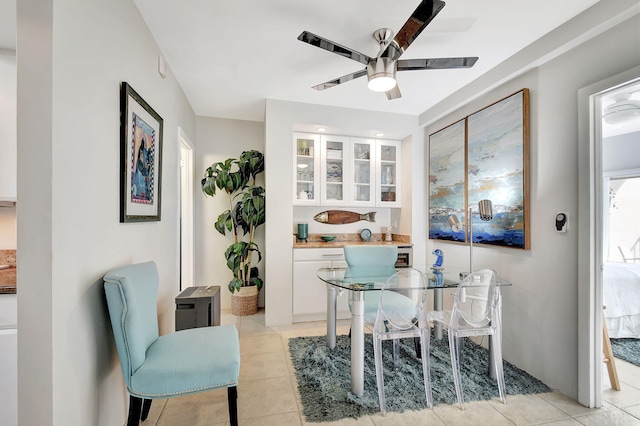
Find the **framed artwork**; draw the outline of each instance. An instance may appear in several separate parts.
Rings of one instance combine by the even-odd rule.
[[[485,222],[473,214],[473,244],[488,244],[525,249],[529,249],[530,240],[529,236],[528,191],[529,137],[528,90],[524,89],[467,117],[468,144],[468,204],[476,207],[479,200],[486,199],[492,200],[494,219]]]
[[[161,213],[161,183],[163,120],[128,83],[122,81],[121,90],[121,167],[120,222],[160,221]]]
[[[468,242],[468,226],[455,233],[447,221],[450,215],[457,215],[461,223],[466,223],[470,206],[473,212],[471,216],[474,244],[484,244],[530,250],[529,201],[529,89],[523,89],[470,115],[459,121],[429,136],[429,239]],[[478,201],[490,199],[493,206],[493,218],[488,221],[481,220],[477,212]]]
[[[454,232],[447,222],[449,216],[455,214],[462,220],[466,216],[465,201],[466,194],[465,165],[465,131],[466,121],[463,119],[429,136],[429,238],[454,241],[465,242],[465,231]]]

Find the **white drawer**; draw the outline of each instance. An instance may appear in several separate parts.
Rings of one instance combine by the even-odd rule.
[[[344,261],[344,253],[343,248],[305,248],[301,249],[293,249],[293,262],[302,261]]]

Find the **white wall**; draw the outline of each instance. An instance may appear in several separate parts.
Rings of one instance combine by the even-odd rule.
[[[370,134],[371,129],[380,129],[386,134],[401,134],[411,138],[412,143],[419,145],[424,143],[424,134],[417,124],[418,117],[414,116],[338,108],[273,100],[269,99],[266,104],[265,124],[266,144],[265,152],[266,164],[266,191],[268,195],[265,237],[266,243],[265,288],[266,307],[265,318],[267,325],[292,324],[292,237],[290,232],[294,219],[292,200],[293,151],[292,146],[292,132],[301,130],[319,123],[331,129],[333,134],[343,134],[353,136],[366,136]],[[402,223],[397,223],[398,229],[404,229]],[[403,174],[403,186],[406,181]],[[421,173],[415,169],[413,173]],[[403,167],[405,166],[403,152]]]
[[[0,201],[5,200],[15,201],[16,169],[16,152],[17,148],[16,139],[16,59],[15,55],[4,54],[0,53],[0,174]],[[16,208],[0,207],[0,249],[16,249]]]
[[[211,164],[231,158],[238,158],[242,152],[254,149],[264,153],[264,124],[259,122],[216,118],[198,117],[196,122],[197,132],[195,155],[195,175],[197,179],[195,193],[195,285],[219,285],[221,289],[221,309],[231,309],[231,297],[227,286],[232,277],[231,271],[227,268],[224,252],[232,242],[232,237],[219,234],[213,226],[219,214],[229,209],[229,202],[224,192],[218,192],[215,197],[205,196],[201,189],[200,181],[206,170]],[[266,253],[264,243],[265,225],[256,230],[255,240],[264,257]],[[264,261],[259,264],[260,275],[264,280]],[[264,185],[264,173],[258,177],[257,184]],[[267,201],[271,199],[269,192],[267,192]],[[271,159],[265,157],[266,164]],[[272,161],[279,161],[272,157]]]
[[[16,207],[5,207],[0,209],[0,250],[16,249],[16,235],[17,231],[16,226]]]
[[[18,2],[18,263],[20,292],[18,297],[19,345],[19,420],[24,425],[117,425],[125,423],[128,397],[124,387],[104,299],[102,276],[112,268],[135,262],[155,260],[159,266],[160,282],[158,305],[161,334],[172,330],[179,279],[178,210],[179,197],[178,176],[179,164],[178,125],[190,135],[195,135],[195,116],[171,71],[165,80],[157,73],[157,47],[132,1],[87,2],[80,0],[26,0]],[[126,81],[164,118],[164,139],[162,165],[162,220],[158,222],[120,224],[119,219],[120,110],[119,89],[120,81]]]
[[[0,201],[5,200],[15,201],[16,167],[15,159],[17,146],[16,143],[16,59],[15,55],[0,52]]]
[[[530,172],[531,251],[474,246],[474,265],[494,268],[503,276],[513,282],[514,286],[504,290],[503,337],[505,359],[539,378],[553,388],[575,398],[578,393],[577,365],[578,361],[578,274],[577,246],[578,162],[577,91],[582,87],[640,64],[640,19],[636,13],[628,20],[535,69],[502,83],[500,74],[495,76],[496,87],[426,127],[429,134],[477,110],[525,87],[530,89],[531,123]],[[468,262],[468,247],[429,240],[428,249],[441,248],[449,265],[464,267]],[[554,215],[560,211],[569,212],[569,232],[560,235],[554,231]],[[480,87],[463,88],[455,97],[476,98]],[[430,112],[437,117],[446,106]],[[421,118],[428,121],[428,110]],[[491,88],[491,82],[486,81],[487,88]]]

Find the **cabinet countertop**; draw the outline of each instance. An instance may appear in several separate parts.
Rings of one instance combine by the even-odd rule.
[[[303,248],[342,248],[346,245],[382,245],[405,246],[412,246],[409,235],[393,234],[393,241],[389,242],[384,241],[384,234],[377,233],[372,235],[371,241],[363,241],[358,234],[327,234],[329,235],[335,235],[336,239],[327,243],[321,239],[321,236],[326,234],[309,234],[308,242],[304,242],[297,240],[296,235],[293,235],[293,249]]]
[[[347,245],[381,245],[404,246],[411,246],[413,244],[399,241],[386,242],[384,241],[332,241],[330,242],[318,241],[300,242],[296,241],[293,246],[294,249],[313,248],[341,248]]]

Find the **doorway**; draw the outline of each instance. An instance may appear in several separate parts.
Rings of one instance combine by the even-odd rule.
[[[603,207],[605,202],[604,188],[603,141],[607,123],[603,119],[603,113],[612,99],[636,84],[640,85],[640,66],[627,71],[579,90],[578,94],[579,158],[579,205],[578,272],[579,333],[578,338],[578,401],[588,407],[602,407],[603,355],[603,271],[606,251],[603,232],[605,228],[606,218]]]
[[[193,286],[194,266],[194,232],[193,205],[194,199],[193,146],[183,130],[179,127],[180,157],[179,165],[180,169],[180,257],[180,289],[181,291],[188,287]]]

